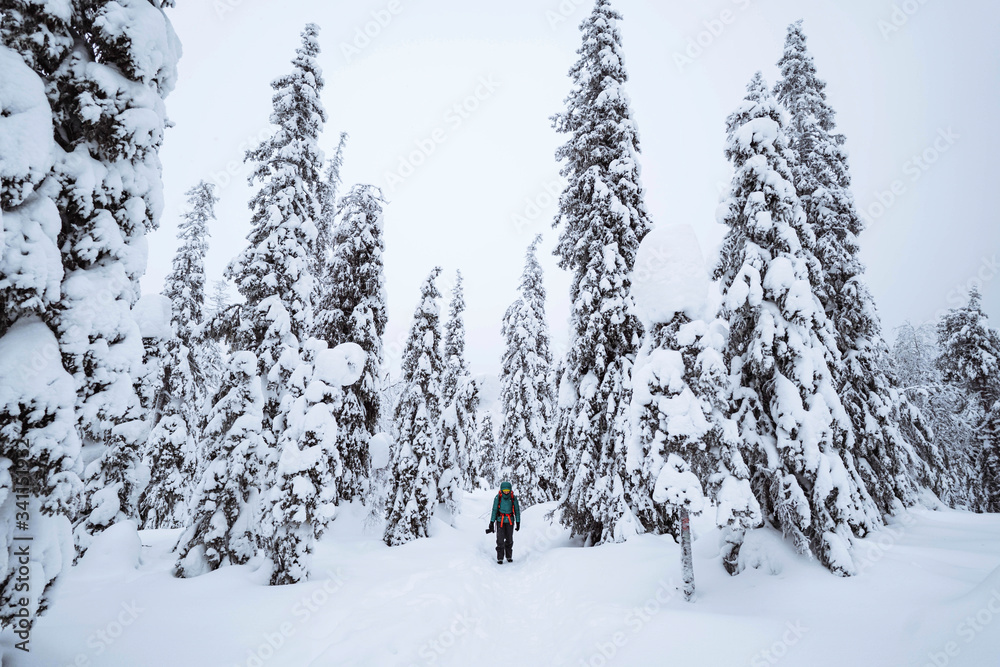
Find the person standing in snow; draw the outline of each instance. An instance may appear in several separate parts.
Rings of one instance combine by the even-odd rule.
[[[503,481],[501,485],[501,489],[494,502],[489,526],[486,530],[486,534],[496,532],[497,538],[497,563],[502,564],[505,555],[508,562],[512,562],[513,531],[519,530],[520,522],[520,513],[518,501],[512,490],[512,484],[508,481]]]

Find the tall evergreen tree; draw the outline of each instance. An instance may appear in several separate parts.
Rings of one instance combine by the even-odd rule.
[[[316,59],[320,51],[317,39],[319,27],[309,23],[302,34],[302,42],[292,62],[293,71],[272,81],[274,92],[271,122],[275,127],[274,134],[246,154],[246,160],[254,165],[249,182],[261,184],[249,204],[253,213],[247,247],[227,266],[226,277],[234,282],[245,302],[227,310],[228,325],[222,332],[234,350],[254,351],[257,355],[260,376],[265,383],[264,431],[266,436],[277,413],[283,377],[269,376],[285,349],[296,349],[311,329],[313,316],[312,301],[313,277],[310,264],[317,232],[316,223],[320,213],[316,195],[323,158],[317,142],[327,116],[319,98],[324,82]]]
[[[939,353],[936,329],[932,323],[917,327],[907,323],[899,327],[892,351],[893,369],[900,382],[900,393],[905,395],[916,416],[910,423],[904,422],[904,434],[917,450],[919,457],[925,464],[916,477],[918,483],[932,490],[943,502],[952,507],[969,507],[967,452],[973,449],[972,443],[975,437],[975,424],[969,421],[971,403],[960,389],[944,381],[936,362]]]
[[[143,481],[136,453],[142,415],[133,387],[141,356],[140,334],[131,313],[145,265],[144,235],[157,226],[162,207],[159,151],[166,121],[163,99],[174,87],[180,45],[162,8],[173,3],[162,1],[139,3],[129,9],[129,21],[122,22],[119,2],[39,3],[10,0],[0,9],[0,135],[4,136],[0,185],[4,240],[0,252],[0,343],[3,357],[15,363],[0,370],[0,535],[0,626],[13,621],[14,570],[31,567],[32,590],[16,594],[28,600],[29,623],[45,608],[52,585],[74,557],[69,522],[78,524],[77,547],[86,549],[94,533],[136,512],[134,488]],[[12,557],[17,494],[29,496],[32,546],[29,563]],[[81,484],[81,444],[109,446],[88,470],[86,490]]]
[[[341,220],[336,230],[333,252],[322,280],[324,288],[317,304],[313,335],[327,342],[330,348],[349,341],[358,344],[367,354],[365,374],[359,384],[346,388],[338,419],[341,431],[339,441],[340,457],[344,465],[344,476],[340,483],[345,501],[360,497],[366,488],[369,471],[368,441],[378,430],[382,409],[383,365],[384,361],[383,340],[387,319],[385,282],[383,260],[383,198],[377,187],[357,184],[343,199],[340,206]]]
[[[162,207],[159,152],[166,120],[163,99],[174,87],[179,44],[159,2],[140,3],[123,24],[120,3],[105,1],[54,5],[23,2],[6,2],[0,18],[0,41],[5,47],[5,88],[24,90],[24,102],[41,86],[48,104],[21,106],[33,120],[25,126],[15,117],[6,121],[21,145],[6,145],[19,153],[15,172],[4,175],[4,207],[37,202],[33,221],[47,231],[58,229],[58,255],[48,256],[40,272],[62,281],[36,311],[56,335],[63,366],[76,380],[76,424],[85,445],[104,445],[98,459],[86,468],[83,512],[76,520],[77,549],[86,549],[93,535],[116,521],[136,516],[137,492],[144,482],[137,451],[142,432],[141,411],[133,387],[140,360],[141,340],[130,309],[138,297],[138,281],[145,269],[144,235],[157,226]],[[4,313],[2,328],[12,325],[17,313]],[[37,198],[25,201],[44,177],[45,183]],[[30,281],[18,281],[16,289],[31,288]],[[39,136],[31,138],[22,129],[35,128]],[[5,119],[16,108],[5,103]],[[52,249],[47,243],[39,244],[38,253]],[[47,548],[36,544],[39,555]]]
[[[163,295],[171,300],[172,308],[171,324],[178,338],[190,348],[195,336],[195,330],[204,320],[205,298],[205,279],[204,260],[208,247],[208,222],[216,219],[214,208],[218,200],[213,185],[203,180],[187,191],[189,210],[184,213],[178,231],[179,246],[173,260],[172,269],[165,281]]]
[[[314,274],[317,278],[317,301],[324,292],[324,278],[328,277],[329,271],[327,266],[334,252],[336,244],[336,219],[338,212],[338,199],[342,185],[341,170],[343,163],[343,154],[348,137],[347,132],[341,132],[339,142],[334,155],[328,162],[324,174],[317,187],[317,196],[320,208],[320,217],[317,223],[317,232]]]
[[[968,304],[948,311],[937,324],[937,334],[940,353],[936,363],[944,382],[954,388],[967,402],[964,412],[965,423],[971,426],[976,435],[968,443],[963,451],[955,456],[966,470],[964,485],[967,489],[968,506],[976,511],[990,511],[1000,490],[997,486],[995,462],[1000,441],[995,439],[997,428],[997,403],[1000,397],[1000,336],[990,326],[981,304],[981,296],[977,288],[970,289]]]
[[[778,64],[782,75],[775,87],[775,95],[790,113],[787,134],[796,159],[789,165],[814,243],[813,250],[822,268],[814,277],[813,286],[832,325],[843,364],[833,366],[837,391],[852,423],[845,452],[849,465],[857,468],[863,482],[883,515],[916,501],[910,475],[922,465],[902,434],[899,421],[912,410],[897,392],[897,380],[890,374],[889,351],[881,330],[881,323],[873,298],[864,282],[858,237],[864,227],[856,209],[850,189],[851,182],[843,135],[836,133],[835,114],[826,98],[825,83],[818,78],[800,21],[789,25],[784,54]]]
[[[441,349],[441,330],[438,300],[441,296],[435,282],[442,270],[435,268],[422,285],[420,302],[416,309],[402,360],[404,388],[395,411],[395,440],[388,514],[384,537],[385,543],[393,547],[428,535],[428,527],[438,499],[437,487],[440,474],[438,464],[440,453],[441,383],[444,367]]]
[[[574,86],[566,101],[566,110],[553,117],[554,129],[570,137],[555,153],[568,184],[561,195],[558,216],[553,226],[562,226],[556,251],[560,267],[572,272],[570,345],[561,393],[573,394],[573,401],[562,401],[556,434],[557,444],[567,462],[568,471],[561,503],[561,521],[592,544],[622,539],[635,530],[624,487],[630,377],[631,367],[643,331],[629,309],[630,274],[639,242],[651,227],[644,203],[638,162],[639,138],[624,88],[627,78],[618,23],[621,17],[606,0],[597,0],[593,11],[582,24],[583,41],[570,74]]]
[[[987,413],[983,422],[981,440],[981,451],[978,463],[983,496],[982,503],[982,511],[992,513],[1000,513],[1000,401],[993,404]]]
[[[498,450],[493,421],[491,413],[485,411],[478,421],[478,429],[475,447],[470,454],[470,467],[472,471],[472,477],[475,488],[496,488],[499,483]]]
[[[726,154],[736,170],[721,221],[729,228],[715,272],[724,289],[723,316],[731,327],[726,359],[733,370],[732,416],[737,423],[756,493],[767,520],[792,538],[800,552],[811,552],[832,571],[845,576],[855,571],[851,554],[852,532],[864,533],[880,521],[878,511],[844,453],[850,423],[836,391],[834,375],[830,367],[840,362],[831,326],[811,283],[817,262],[810,252],[811,240],[789,165],[794,162],[785,133],[784,118],[759,72],[750,83],[745,100],[727,120]]]
[[[441,477],[438,487],[439,501],[448,505],[453,517],[457,516],[460,506],[461,491],[472,489],[470,461],[470,451],[475,448],[476,426],[475,417],[478,405],[478,393],[472,380],[465,354],[465,330],[463,316],[465,305],[461,272],[457,272],[444,331],[443,363],[444,369],[441,383],[442,403],[442,418],[441,427],[442,441],[440,465]]]
[[[981,298],[978,288],[974,287],[969,292],[968,302],[965,306],[949,310],[937,324],[938,342],[940,346],[940,354],[937,363],[945,381],[956,385],[968,392],[985,411],[1000,397],[1000,335],[990,327],[987,317],[982,309]]]
[[[528,505],[555,499],[558,491],[552,466],[552,430],[555,398],[550,380],[552,365],[548,327],[545,312],[545,292],[541,267],[536,257],[537,247],[542,240],[539,234],[528,249],[518,297],[505,313],[502,332],[505,343],[505,351],[502,359],[500,396],[503,417],[500,430],[499,445],[503,460],[501,467],[503,478],[512,482],[521,501]]]
[[[320,209],[317,194],[324,157],[317,143],[327,117],[319,96],[325,83],[316,60],[320,51],[317,39],[319,27],[308,23],[301,34],[301,43],[292,62],[292,72],[273,80],[273,112],[270,119],[275,133],[246,154],[246,160],[255,165],[249,181],[260,185],[250,202],[252,214],[248,245],[228,266],[226,272],[244,298],[244,303],[230,307],[223,317],[216,316],[212,328],[230,344],[231,350],[253,352],[257,362],[263,397],[259,488],[273,488],[278,482],[278,468],[287,444],[278,445],[287,419],[285,395],[302,356],[302,347],[313,326],[315,240]],[[272,579],[284,576],[280,568],[291,563],[276,552],[289,549],[283,530],[292,528],[283,523],[260,543],[277,568]],[[265,507],[262,511],[268,517],[275,508]],[[221,396],[232,387],[223,382]]]
[[[216,219],[214,207],[218,200],[212,184],[201,181],[186,193],[190,210],[185,213],[179,226],[178,237],[181,242],[173,262],[172,270],[166,279],[163,294],[170,299],[172,306],[171,324],[178,342],[184,349],[180,354],[186,357],[193,389],[189,406],[193,413],[197,413],[214,388],[212,380],[218,369],[212,367],[219,364],[217,347],[203,337],[202,326],[206,318],[206,283],[204,261],[208,246],[209,222]],[[192,425],[197,424],[196,415],[192,414]]]
[[[196,441],[201,419],[200,411],[212,385],[214,344],[201,338],[200,329],[204,319],[205,285],[204,258],[207,250],[208,222],[215,219],[214,206],[218,199],[211,184],[202,181],[187,192],[190,210],[183,215],[178,234],[180,244],[174,258],[172,270],[167,276],[163,293],[171,305],[170,329],[172,334],[166,345],[166,356],[160,385],[147,422],[153,429],[142,450],[143,459],[150,468],[150,481],[139,500],[139,511],[145,528],[178,527],[184,520],[190,485],[196,469]]]

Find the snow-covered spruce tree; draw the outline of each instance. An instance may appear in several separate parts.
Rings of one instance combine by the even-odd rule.
[[[348,137],[347,132],[342,132],[334,156],[329,160],[323,177],[318,184],[316,192],[320,208],[320,216],[317,222],[317,234],[313,272],[317,278],[316,285],[317,293],[314,299],[318,302],[326,287],[324,280],[328,275],[328,264],[335,250],[336,219],[338,211],[338,198],[342,184],[342,179],[340,174],[343,163],[343,154]]]
[[[904,427],[904,432],[926,465],[916,481],[934,492],[947,506],[967,509],[971,507],[969,480],[974,473],[970,456],[976,450],[975,441],[979,418],[977,407],[964,390],[944,380],[936,361],[939,355],[936,326],[930,323],[917,327],[907,323],[897,329],[897,337],[892,349],[893,368],[899,379],[901,393],[905,394],[918,417],[912,421],[912,428]]]
[[[302,44],[296,51],[292,72],[272,81],[274,134],[246,154],[246,160],[255,166],[249,181],[260,185],[250,202],[252,214],[248,245],[228,266],[226,272],[244,298],[244,303],[230,307],[222,317],[216,316],[213,327],[235,351],[249,351],[256,357],[264,398],[261,436],[265,444],[261,455],[260,488],[270,488],[275,484],[279,453],[275,443],[283,430],[279,422],[283,395],[287,390],[289,377],[296,369],[280,361],[300,358],[300,346],[312,327],[313,276],[311,270],[319,208],[315,195],[323,160],[317,141],[326,118],[319,95],[324,83],[316,59],[319,52],[317,26],[308,23],[302,34]],[[274,544],[260,544],[268,551]]]
[[[646,236],[638,251],[632,285],[636,311],[647,331],[635,368],[631,410],[632,434],[628,465],[632,478],[633,506],[645,529],[656,534],[670,533],[680,542],[683,514],[702,512],[706,496],[716,505],[716,524],[725,529],[723,561],[730,574],[737,571],[738,555],[745,531],[760,524],[760,507],[751,490],[748,468],[739,449],[736,425],[726,417],[728,383],[727,370],[723,357],[726,328],[720,320],[706,321],[710,282],[698,242],[690,226],[659,227]]]
[[[28,619],[19,619],[18,633],[45,608],[52,584],[71,562],[74,551],[69,522],[77,520],[83,494],[80,457],[81,433],[98,445],[115,425],[138,417],[132,375],[141,358],[141,341],[130,311],[145,264],[142,236],[156,225],[162,207],[158,152],[165,120],[163,98],[175,84],[178,43],[159,3],[138,2],[124,22],[120,3],[98,2],[70,6],[10,1],[0,9],[0,135],[4,136],[0,189],[4,241],[0,246],[0,343],[3,357],[15,365],[0,372],[0,544],[0,625],[12,623],[13,566],[32,568],[32,589],[16,595],[27,600]],[[134,510],[132,487],[122,483],[120,496],[90,519],[80,546],[89,544],[91,534]],[[14,535],[32,537],[30,564],[11,559]],[[28,533],[17,533],[16,514],[26,502],[32,521]],[[99,487],[101,462],[91,469],[91,492]],[[132,468],[109,473],[108,480],[131,477]]]
[[[1000,512],[1000,401],[996,401],[985,416],[981,431],[981,452],[977,467],[980,472],[980,480],[982,491],[982,512],[995,513]]]
[[[180,245],[175,255],[171,272],[167,276],[163,293],[172,303],[171,323],[179,345],[184,348],[179,355],[185,357],[194,392],[183,398],[193,413],[199,410],[211,389],[211,371],[205,366],[213,361],[210,347],[203,338],[200,330],[205,318],[206,285],[204,260],[208,247],[208,223],[216,219],[214,208],[218,200],[212,184],[201,181],[187,192],[189,209],[182,217],[178,232]]]
[[[257,499],[259,492],[259,469],[262,450],[266,445],[262,435],[262,426],[264,402],[256,357],[250,352],[240,351],[233,354],[226,371],[220,392],[214,401],[204,433],[206,466],[193,494],[191,505],[193,516],[180,537],[177,547],[179,557],[175,572],[181,577],[193,577],[229,564],[244,564],[257,553],[259,514]]]
[[[470,455],[470,465],[474,488],[496,488],[499,483],[498,448],[492,416],[490,412],[485,412],[478,418],[478,428],[475,446]]]
[[[844,136],[836,133],[833,110],[826,99],[825,83],[818,78],[800,21],[789,25],[784,53],[778,64],[782,75],[775,87],[775,95],[789,112],[788,137],[796,160],[789,165],[810,233],[801,239],[804,245],[810,244],[822,268],[813,276],[813,286],[834,329],[837,347],[844,363],[832,366],[837,390],[852,425],[844,451],[848,466],[857,468],[862,481],[883,515],[916,502],[911,477],[922,466],[913,449],[901,434],[900,423],[912,410],[898,390],[888,362],[889,350],[881,330],[881,322],[873,298],[863,280],[864,273],[858,237],[864,227],[853,200]]]
[[[280,455],[276,471],[276,482],[268,492],[267,506],[270,510],[262,519],[264,537],[271,546],[269,550],[274,563],[271,580],[272,586],[294,583],[308,578],[314,545],[336,517],[336,509],[340,500],[338,482],[343,476],[343,465],[339,457],[337,415],[345,395],[342,389],[360,379],[366,367],[364,351],[355,343],[345,343],[329,351],[324,341],[312,338],[304,343],[302,360],[283,358],[282,363],[294,369],[289,377],[288,391],[282,398],[282,426],[278,440]]]
[[[130,310],[138,295],[138,280],[145,268],[145,234],[156,227],[162,207],[159,151],[166,119],[163,99],[174,86],[179,43],[158,2],[95,2],[54,5],[12,1],[4,4],[0,21],[0,42],[17,53],[45,88],[50,116],[37,115],[25,129],[45,123],[57,143],[40,140],[17,160],[32,173],[11,173],[10,189],[22,198],[37,183],[36,176],[46,177],[45,197],[55,204],[60,221],[59,240],[62,281],[51,307],[39,313],[57,337],[63,365],[76,381],[76,421],[85,444],[107,445],[86,471],[85,506],[75,529],[78,548],[85,549],[95,533],[121,519],[133,517],[143,481],[137,453],[141,413],[133,388],[133,375],[141,359],[141,341]]]
[[[975,511],[984,511],[989,502],[1000,490],[986,485],[989,472],[986,468],[1000,443],[992,440],[995,430],[994,406],[1000,398],[1000,336],[990,325],[981,305],[981,296],[977,288],[970,289],[968,304],[949,310],[937,324],[937,334],[940,353],[936,363],[944,382],[954,388],[966,404],[961,417],[977,435],[967,445],[964,452],[957,453],[955,459],[967,472],[962,479],[969,508]]]
[[[503,415],[500,429],[499,448],[502,453],[501,477],[512,482],[521,502],[526,506],[558,498],[553,465],[552,429],[555,399],[552,387],[549,382],[552,366],[548,327],[545,312],[545,294],[542,271],[535,252],[542,238],[538,235],[528,249],[518,297],[506,311],[502,327],[505,349],[502,360],[500,397]]]
[[[383,199],[378,187],[356,184],[340,202],[341,219],[336,229],[332,254],[326,266],[327,273],[319,278],[323,288],[316,306],[313,335],[327,342],[331,348],[349,341],[358,344],[367,355],[365,373],[357,384],[346,388],[340,410],[336,416],[340,427],[340,458],[343,462],[343,478],[338,481],[340,498],[346,501],[362,497],[367,487],[369,468],[368,441],[379,429],[380,414],[382,410],[383,362],[383,340],[387,319],[385,282],[383,260]]]
[[[559,212],[553,226],[562,227],[556,251],[560,267],[572,272],[570,343],[561,393],[572,394],[572,400],[561,401],[555,441],[569,463],[561,505],[561,520],[577,535],[584,536],[589,544],[623,540],[636,529],[627,500],[628,490],[624,487],[630,372],[642,333],[640,324],[629,311],[629,283],[636,249],[651,225],[644,205],[638,160],[639,140],[624,87],[628,77],[624,64],[618,14],[607,0],[597,0],[592,13],[582,24],[583,42],[570,76],[574,84],[565,110],[553,117],[555,130],[570,136],[556,154],[568,184],[560,197]]]
[[[785,136],[784,117],[759,72],[751,81],[745,99],[728,119],[726,153],[735,170],[728,199],[720,210],[720,222],[729,227],[715,272],[725,292],[722,315],[731,329],[725,357],[732,372],[732,416],[739,428],[738,438],[752,473],[751,480],[767,521],[781,529],[803,554],[811,552],[834,573],[848,575],[855,571],[851,554],[852,532],[865,533],[882,519],[844,453],[851,425],[838,396],[830,366],[840,362],[831,326],[812,287],[810,267],[816,263],[802,237],[808,238],[804,214],[797,197],[789,165],[794,159]]]
[[[402,365],[404,387],[395,411],[395,444],[392,465],[392,478],[384,540],[390,546],[400,545],[415,539],[428,536],[428,529],[438,498],[437,486],[440,473],[438,465],[440,445],[441,392],[440,383],[444,368],[441,349],[441,330],[438,300],[441,296],[435,282],[441,271],[436,267],[421,286],[421,301],[416,309],[403,356]]]
[[[183,522],[196,468],[196,442],[202,419],[201,409],[212,387],[213,343],[204,340],[199,331],[204,318],[205,285],[204,258],[207,250],[208,222],[215,219],[214,206],[218,200],[212,184],[202,181],[187,192],[189,207],[179,226],[178,237],[180,244],[174,257],[172,270],[166,278],[163,294],[170,302],[171,313],[170,322],[171,334],[166,344],[166,356],[160,386],[146,421],[152,430],[142,449],[142,458],[150,471],[150,481],[139,500],[139,514],[145,528],[177,527]]]
[[[270,374],[285,350],[297,349],[312,327],[313,311],[311,301],[314,277],[310,270],[317,230],[316,221],[320,213],[316,195],[323,158],[317,142],[327,115],[319,98],[324,83],[316,58],[319,52],[317,25],[308,24],[302,34],[302,44],[296,51],[292,72],[273,81],[273,112],[270,119],[275,128],[274,134],[246,154],[246,161],[255,165],[249,181],[261,185],[249,204],[253,213],[247,247],[227,266],[226,277],[234,282],[245,301],[225,334],[233,350],[253,351],[257,355],[260,376],[265,383],[264,431],[267,438],[278,410],[284,377]]]
[[[171,323],[175,333],[182,343],[190,348],[197,328],[204,320],[205,298],[205,276],[204,261],[208,246],[207,242],[209,221],[216,219],[214,208],[219,199],[214,192],[214,185],[203,180],[186,192],[189,210],[184,213],[178,228],[179,247],[174,257],[171,271],[166,278],[163,295],[171,301],[172,309]]]
[[[942,373],[944,381],[955,384],[969,393],[984,410],[988,410],[1000,395],[1000,336],[990,326],[981,304],[981,295],[974,285],[969,293],[967,305],[949,310],[938,322],[937,329],[940,354],[937,364]]]
[[[57,339],[45,319],[50,319],[58,303],[63,272],[58,245],[61,225],[56,199],[59,188],[39,187],[52,169],[57,149],[53,139],[52,117],[43,82],[14,51],[0,45],[0,135],[6,139],[0,157],[0,200],[3,240],[0,244],[0,503],[0,628],[12,627],[18,638],[17,648],[29,649],[30,626],[47,605],[54,581],[71,566],[75,552],[71,524],[80,506],[82,465],[76,415],[76,383],[63,366]],[[21,562],[16,552],[27,543],[31,545],[28,563]],[[0,19],[6,44],[10,27],[6,15]],[[30,580],[18,571],[23,565],[30,569]],[[28,618],[16,616],[24,608]]]
[[[937,347],[935,326],[929,323],[916,328],[908,322],[898,328],[891,352],[892,370],[899,384],[899,393],[906,398],[903,404],[909,408],[909,418],[901,419],[901,429],[905,438],[911,443],[922,465],[917,468],[914,476],[916,483],[934,492],[940,500],[952,507],[965,505],[959,496],[962,485],[948,450],[956,448],[964,451],[964,446],[972,437],[971,429],[964,428],[963,422],[956,418],[961,412],[959,391],[942,380],[940,370],[936,367]]]
[[[470,451],[475,448],[476,426],[475,416],[478,410],[478,393],[465,358],[465,330],[463,316],[465,309],[462,274],[457,272],[444,331],[443,361],[444,367],[441,383],[442,409],[441,433],[442,439],[439,464],[440,476],[438,487],[438,501],[447,505],[453,519],[459,513],[462,490],[472,490],[470,459]]]

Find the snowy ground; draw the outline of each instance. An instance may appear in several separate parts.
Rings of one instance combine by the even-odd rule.
[[[698,593],[692,604],[679,595],[679,549],[669,537],[642,536],[624,544],[583,550],[542,517],[551,505],[527,508],[515,540],[513,564],[496,565],[492,535],[484,535],[491,493],[468,495],[456,529],[436,521],[434,537],[391,549],[383,545],[378,532],[365,532],[360,506],[342,516],[316,554],[318,578],[296,586],[268,587],[251,567],[232,567],[187,581],[171,577],[173,531],[136,532],[125,525],[109,530],[65,579],[55,607],[35,626],[29,655],[11,649],[11,635],[3,634],[4,666],[178,666],[475,665],[713,665],[992,666],[1000,665],[1000,516],[918,510],[905,515],[889,530],[860,544],[865,559],[860,576],[842,580],[796,555],[771,531],[759,531],[747,539],[746,556],[769,554],[763,566],[730,579],[719,564],[716,531],[696,522],[694,548]]]

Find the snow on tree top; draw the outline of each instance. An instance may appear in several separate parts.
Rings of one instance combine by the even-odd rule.
[[[172,313],[172,304],[168,298],[159,294],[148,294],[142,296],[133,308],[132,313],[143,338],[159,339],[164,340],[169,339],[173,336],[170,324]]]
[[[640,244],[632,274],[632,295],[635,303],[634,312],[647,328],[658,323],[667,323],[679,312],[684,312],[692,319],[702,319],[707,308],[711,283],[698,240],[694,231],[689,225],[671,225],[652,229]]]
[[[349,342],[341,344],[330,350],[323,350],[317,353],[315,367],[315,378],[334,386],[347,386],[352,385],[360,379],[364,371],[367,355],[363,349],[356,343]]]

